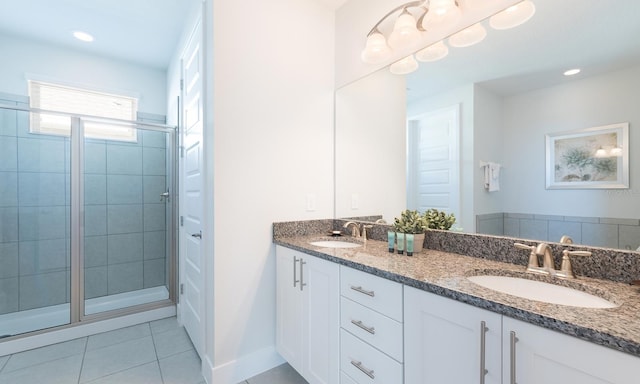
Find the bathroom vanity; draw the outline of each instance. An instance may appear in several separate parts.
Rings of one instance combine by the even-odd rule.
[[[526,256],[514,248],[515,263],[428,248],[411,257],[389,253],[386,242],[370,239],[356,248],[334,248],[315,246],[309,243],[325,238],[333,223],[329,221],[274,224],[277,261],[277,348],[284,358],[311,383],[453,383],[546,383],[636,383],[640,374],[640,323],[636,320],[640,309],[640,290],[622,282],[578,276],[574,281],[561,281],[525,274]],[[471,282],[469,276],[498,275],[548,281],[592,294],[613,303],[613,308],[600,309],[569,306],[525,299],[486,288]],[[340,240],[351,242],[356,241],[347,235]],[[483,242],[492,242],[492,237],[481,237]]]

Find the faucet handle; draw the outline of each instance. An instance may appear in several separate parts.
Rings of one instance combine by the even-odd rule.
[[[539,262],[538,259],[536,252],[536,246],[523,244],[521,243],[514,243],[514,246],[517,248],[530,251],[527,269],[529,271],[535,271],[537,272],[540,268]]]
[[[366,243],[367,239],[367,229],[372,229],[373,227],[373,225],[366,225],[363,223],[362,225],[361,236]]]
[[[535,246],[523,244],[521,243],[516,243],[518,242],[514,243],[514,246],[517,248],[526,250],[535,251]]]
[[[562,251],[563,255],[560,271],[558,275],[562,277],[569,278],[575,278],[572,267],[571,261],[569,256],[590,256],[593,254],[589,251],[571,251],[566,249]]]

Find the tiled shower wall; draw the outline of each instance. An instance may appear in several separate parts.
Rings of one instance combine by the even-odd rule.
[[[558,242],[563,235],[568,235],[578,244],[620,249],[635,250],[640,246],[640,219],[626,219],[591,217],[582,217],[512,213],[494,213],[490,214],[476,215],[476,229],[477,233],[539,240],[543,241]]]
[[[29,134],[29,118],[27,113],[0,109],[0,314],[25,310],[70,302],[70,141],[66,137]],[[166,139],[164,133],[138,130],[138,143],[88,139],[85,144],[85,297],[91,298],[146,288],[166,285],[167,252],[166,239],[166,213],[168,204],[160,201],[160,194],[166,191],[167,179]],[[24,97],[0,94],[0,103],[28,106],[28,100]],[[145,120],[157,120],[147,115]]]

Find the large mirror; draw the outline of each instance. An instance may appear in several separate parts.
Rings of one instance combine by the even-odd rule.
[[[336,94],[336,171],[335,214],[337,218],[381,216],[389,223],[405,208],[416,209],[436,208],[456,213],[458,230],[557,242],[563,234],[581,244],[631,250],[640,248],[640,160],[637,155],[640,144],[640,109],[637,105],[637,91],[640,87],[640,46],[634,37],[640,35],[640,25],[633,16],[640,13],[640,3],[633,0],[608,1],[592,0],[535,0],[536,14],[526,24],[503,32],[489,29],[486,39],[477,45],[466,48],[451,48],[448,56],[437,62],[421,63],[418,71],[405,76],[396,76],[383,69],[339,89]],[[546,189],[546,136],[623,122],[629,123],[629,189]],[[492,167],[497,180],[489,191],[485,187],[485,163],[500,164],[499,171]],[[580,67],[581,73],[565,77],[563,71]]]

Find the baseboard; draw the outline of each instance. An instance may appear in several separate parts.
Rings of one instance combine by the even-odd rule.
[[[284,359],[277,353],[275,347],[269,347],[257,351],[229,362],[214,367],[208,357],[203,358],[203,375],[208,383],[223,384],[237,384],[254,376],[284,363]]]

